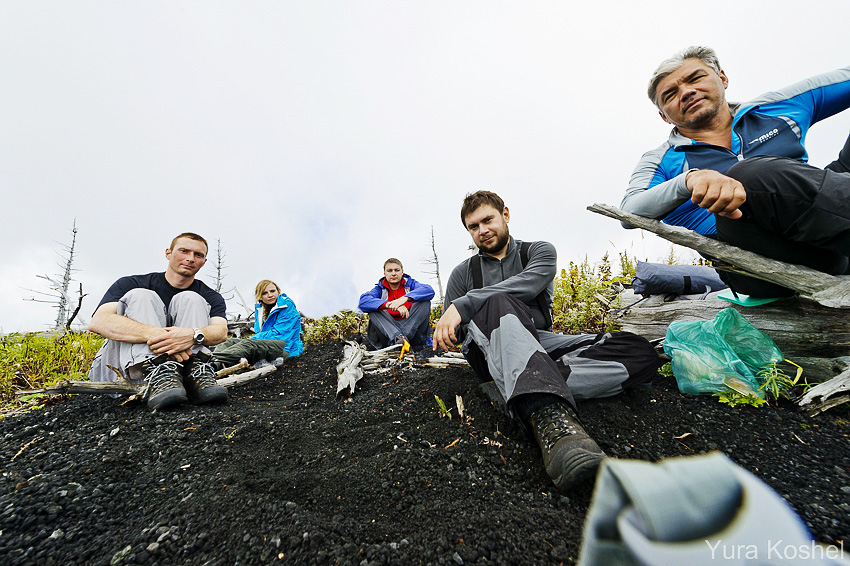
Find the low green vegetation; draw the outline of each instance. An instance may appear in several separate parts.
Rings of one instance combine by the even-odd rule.
[[[553,326],[554,331],[568,333],[595,333],[616,330],[616,324],[607,316],[609,310],[619,306],[618,294],[625,284],[629,284],[634,276],[636,261],[625,252],[620,254],[620,274],[615,277],[612,273],[612,268],[609,256],[607,252],[598,263],[591,264],[586,257],[580,264],[570,262],[568,269],[562,269],[554,282]]]
[[[757,407],[761,406],[767,403],[766,399],[761,398],[753,395],[746,395],[732,390],[727,391],[714,394],[720,403],[728,404],[732,407],[743,405],[747,405]]]
[[[770,363],[760,368],[755,377],[761,382],[760,389],[773,399],[777,400],[781,397],[787,398],[791,398],[793,390],[800,382],[803,370],[800,366],[788,360],[784,362],[790,364],[796,367],[795,377],[791,378],[785,372],[776,362]]]
[[[368,323],[368,314],[359,314],[349,310],[343,310],[333,315],[323,317],[319,319],[307,319],[304,323],[304,337],[307,342],[317,343],[329,340],[342,340],[365,334]]]
[[[439,396],[435,394],[434,396],[436,401],[438,405],[438,410],[441,417],[446,417],[451,420],[452,417],[450,408],[449,410],[445,403]]]
[[[64,379],[85,379],[92,360],[103,342],[103,337],[87,332],[72,332],[66,333],[46,332],[44,333],[10,334],[0,339],[0,405],[4,409],[19,407],[25,404],[26,400],[15,399],[14,391],[22,389],[34,389],[52,385]]]

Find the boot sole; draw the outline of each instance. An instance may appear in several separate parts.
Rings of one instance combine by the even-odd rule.
[[[185,403],[188,399],[185,389],[181,388],[172,388],[157,394],[149,399],[147,404],[150,409],[162,409]]]
[[[192,401],[196,404],[219,403],[228,401],[228,393],[226,388],[220,385],[216,385],[214,386],[208,387],[198,392],[197,396],[193,397]]]
[[[600,464],[605,457],[604,454],[595,453],[584,450],[577,450],[575,454],[571,457],[560,475],[553,477],[550,473],[550,476],[557,489],[562,492],[570,490],[590,479],[594,479],[598,468]]]

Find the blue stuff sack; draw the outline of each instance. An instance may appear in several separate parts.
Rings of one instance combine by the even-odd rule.
[[[753,395],[763,398],[764,394],[755,375],[761,367],[774,362],[778,363],[784,360],[783,354],[769,337],[754,327],[735,309],[729,307],[719,312],[713,320],[703,321],[675,321],[669,325],[663,346],[664,350],[672,359],[672,367],[680,392],[694,394],[726,392],[731,389],[745,395]]]
[[[707,291],[718,291],[727,287],[714,269],[706,266],[657,264],[638,261],[636,268],[636,276],[631,280],[634,293],[644,295],[667,294],[685,295],[690,294],[701,294]]]

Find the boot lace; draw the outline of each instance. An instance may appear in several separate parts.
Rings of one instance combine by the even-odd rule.
[[[216,377],[216,373],[214,365],[211,361],[205,361],[197,360],[192,366],[188,377],[193,381],[198,389],[202,389],[214,386],[217,384]]]
[[[576,434],[578,431],[575,424],[569,417],[565,408],[556,403],[541,408],[536,420],[540,437],[546,449],[551,450],[558,441],[564,437]]]
[[[174,360],[168,360],[153,367],[147,377],[149,384],[149,388],[152,393],[178,386],[177,377],[181,371],[182,365],[178,362]]]

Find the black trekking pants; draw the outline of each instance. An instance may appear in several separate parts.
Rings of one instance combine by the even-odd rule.
[[[542,393],[557,396],[575,408],[574,400],[607,397],[621,393],[624,389],[652,381],[660,364],[655,350],[645,338],[628,332],[564,335],[535,328],[528,306],[510,294],[498,293],[490,297],[469,323],[462,325],[464,355],[477,375],[484,381],[493,380],[507,403],[522,395]]]
[[[749,158],[732,166],[725,174],[743,183],[748,199],[740,208],[745,217],[735,220],[716,215],[718,239],[765,256],[790,263],[803,265],[831,274],[845,274],[850,272],[850,161],[850,137],[837,159],[823,170],[793,159],[765,156]],[[759,297],[790,296],[793,291],[772,283],[734,273],[720,271],[721,278],[737,292]]]

